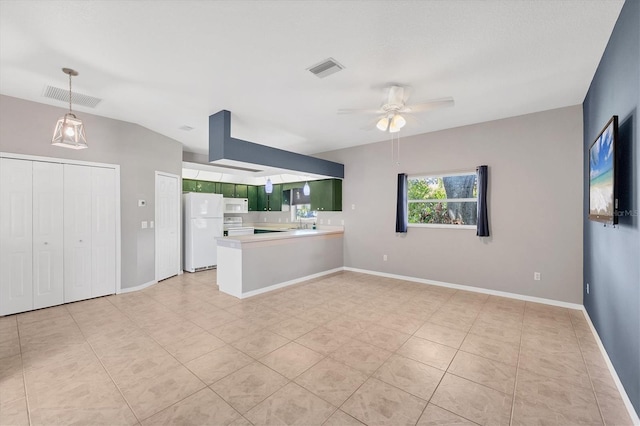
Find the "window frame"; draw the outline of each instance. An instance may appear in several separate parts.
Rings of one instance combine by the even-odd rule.
[[[415,203],[442,202],[478,202],[478,198],[453,198],[437,199],[411,200],[408,195],[410,182],[412,180],[434,178],[440,178],[458,176],[476,175],[476,188],[477,186],[477,172],[474,168],[473,170],[465,171],[422,174],[415,174],[407,175],[407,202],[406,207],[408,213],[410,204]],[[465,230],[477,230],[477,225],[432,224],[428,223],[412,223],[407,219],[407,227],[422,228],[456,229]]]

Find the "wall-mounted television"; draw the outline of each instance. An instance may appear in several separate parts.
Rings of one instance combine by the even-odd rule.
[[[589,219],[607,224],[618,224],[618,219],[617,211],[618,205],[616,174],[616,151],[618,140],[618,117],[614,115],[607,123],[592,144],[589,150]]]

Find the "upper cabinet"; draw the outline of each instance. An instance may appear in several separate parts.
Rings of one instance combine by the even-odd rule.
[[[273,191],[270,195],[265,193],[265,186],[257,186],[242,184],[200,181],[187,179],[183,179],[183,192],[195,192],[218,193],[227,198],[247,198],[249,211],[282,211],[282,204],[287,201],[283,198],[283,190],[302,188],[305,182],[278,184],[273,184]],[[322,211],[342,211],[342,179],[327,179],[315,181],[309,181],[311,205],[311,210]]]
[[[273,190],[271,194],[266,194],[265,190],[265,186],[261,186],[257,187],[257,195],[258,203],[257,207],[258,211],[282,211],[282,184],[273,184]]]
[[[311,204],[311,210],[322,211],[342,211],[342,180],[338,179],[326,179],[328,180],[309,181]]]

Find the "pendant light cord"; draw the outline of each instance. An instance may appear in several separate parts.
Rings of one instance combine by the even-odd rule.
[[[70,91],[69,98],[69,105],[70,115],[72,112],[72,77],[70,72],[69,75],[69,93]]]

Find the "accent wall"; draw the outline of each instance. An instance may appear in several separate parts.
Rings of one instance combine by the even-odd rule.
[[[638,110],[640,103],[640,1],[628,0],[624,5],[583,104],[584,120],[584,205],[583,209],[584,233],[584,305],[603,343],[621,381],[637,413],[640,413],[640,235],[638,212],[640,195],[640,177],[638,167],[640,163]],[[587,220],[589,199],[588,188],[588,155],[590,146],[612,115],[619,115],[618,171],[620,223],[614,227]],[[586,283],[589,283],[590,291],[586,293]]]

